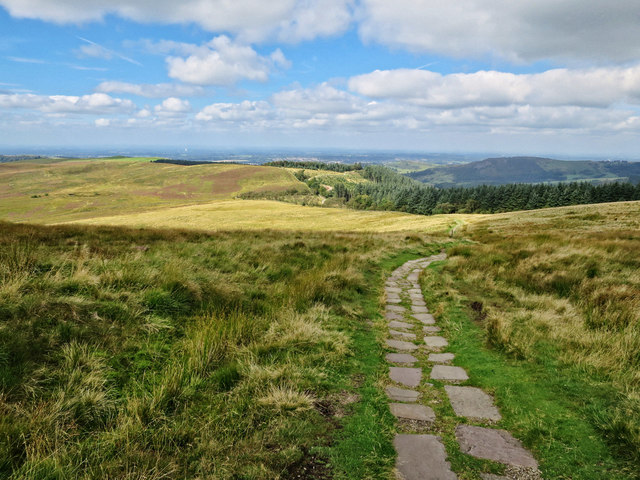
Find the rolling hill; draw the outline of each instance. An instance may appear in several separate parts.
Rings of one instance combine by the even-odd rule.
[[[630,181],[636,184],[640,179],[640,162],[636,163],[621,161],[566,161],[536,157],[508,157],[506,158],[489,158],[481,161],[458,165],[436,166],[407,175],[413,179],[439,187],[487,185],[498,185],[512,183],[534,183],[580,181],[598,182],[609,181]]]

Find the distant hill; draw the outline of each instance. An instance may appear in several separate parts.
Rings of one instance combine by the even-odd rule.
[[[412,178],[425,183],[440,187],[487,185],[498,185],[512,183],[533,183],[579,181],[599,182],[616,180],[636,183],[640,182],[640,162],[610,161],[564,161],[547,158],[533,157],[507,157],[505,158],[489,158],[481,161],[458,165],[436,166],[407,175]]]

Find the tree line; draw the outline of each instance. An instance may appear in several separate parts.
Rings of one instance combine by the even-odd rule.
[[[342,198],[349,207],[360,209],[401,211],[410,213],[428,215],[444,213],[491,213],[585,204],[640,200],[640,183],[610,182],[596,185],[588,182],[580,182],[549,184],[510,184],[494,186],[484,185],[472,187],[437,188],[423,184],[397,173],[386,167],[370,165],[362,170],[361,175],[371,181],[364,183],[350,183],[344,182],[336,184],[331,192],[322,193]]]
[[[363,167],[361,163],[348,164],[340,163],[327,163],[319,161],[303,161],[281,160],[268,162],[263,164],[265,166],[269,166],[287,168],[299,168],[313,170],[325,170],[345,173],[343,172],[363,170]]]

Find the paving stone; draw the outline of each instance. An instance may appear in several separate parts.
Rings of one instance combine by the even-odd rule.
[[[429,313],[426,312],[422,313],[415,313],[411,316],[417,320],[419,320],[426,325],[432,325],[436,323],[436,319]]]
[[[463,381],[468,380],[468,376],[466,372],[463,368],[455,366],[441,365],[434,365],[431,372],[431,379],[437,380],[452,381]]]
[[[398,418],[429,422],[434,422],[436,417],[432,408],[423,405],[415,404],[391,403],[390,406],[391,413]]]
[[[408,290],[409,295],[410,294],[416,294],[422,296],[422,291],[418,288],[412,288]]]
[[[404,367],[389,367],[389,376],[394,382],[402,384],[409,387],[417,387],[420,383],[422,376],[422,369],[418,368]]]
[[[456,480],[457,476],[451,471],[449,462],[446,461],[447,455],[444,447],[439,437],[432,435],[422,435],[398,434],[394,439],[394,446],[398,454],[396,464],[396,468],[399,473],[399,478],[403,480]]]
[[[431,325],[436,323],[435,319],[432,314],[426,313],[416,313],[412,315],[412,317],[426,325]]]
[[[415,334],[402,331],[398,331],[390,329],[389,332],[391,336],[402,338],[410,340],[414,340],[417,338]]]
[[[402,292],[402,289],[398,287],[387,287],[386,286],[385,291],[387,294],[398,294]]]
[[[403,351],[413,351],[418,349],[418,346],[413,343],[405,341],[390,339],[386,339],[386,343],[388,347]]]
[[[501,416],[498,410],[495,406],[491,397],[479,388],[464,386],[450,386],[448,385],[444,387],[456,415],[473,419],[496,421],[500,420]]]
[[[530,452],[523,448],[520,442],[516,439],[507,431],[480,427],[468,425],[459,425],[456,429],[456,436],[462,452],[476,457],[495,461],[506,464],[526,467],[537,468],[537,462]]]
[[[388,310],[385,314],[385,319],[390,321],[393,320],[402,320],[405,318],[404,317],[401,313],[390,311],[392,312],[388,312]]]
[[[419,396],[419,392],[411,390],[395,387],[390,387],[385,388],[385,391],[390,399],[399,402],[416,402]]]
[[[424,298],[421,292],[416,292],[415,289],[411,289],[408,292],[409,297],[413,299],[423,300]]]
[[[412,288],[416,288],[416,289],[420,288],[420,285],[418,283],[414,282],[411,285]]]
[[[395,320],[388,322],[388,326],[391,328],[398,329],[410,329],[414,328],[414,325],[409,323],[404,322]]]
[[[455,356],[453,353],[433,353],[428,356],[428,361],[436,363],[444,363],[449,362],[453,360]]]
[[[407,276],[407,280],[408,280],[411,282],[417,282],[419,278],[419,274],[417,273],[411,273],[411,274]]]
[[[417,360],[414,356],[410,354],[394,353],[390,353],[385,356],[387,361],[391,363],[408,364],[413,364],[417,362]]]
[[[487,473],[480,473],[480,476],[482,480],[509,480],[509,478],[505,476],[498,475]]]
[[[393,298],[387,298],[387,303],[392,304],[396,304],[401,303],[401,299],[399,297],[395,298],[395,297]]]
[[[415,313],[428,313],[428,310],[426,306],[412,306],[412,311]]]
[[[426,307],[426,303],[422,300],[415,300],[415,299],[411,301],[412,305],[412,308],[417,307]]]
[[[405,308],[401,306],[397,305],[387,305],[386,308],[387,311],[399,313],[403,313],[405,310]]]
[[[448,346],[448,342],[444,337],[438,336],[425,336],[424,339],[425,344],[430,348],[442,348]]]
[[[426,333],[436,333],[441,331],[441,328],[437,326],[429,325],[423,327],[423,332]]]

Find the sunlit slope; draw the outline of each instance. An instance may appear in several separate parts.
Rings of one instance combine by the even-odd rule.
[[[153,211],[80,220],[73,223],[163,228],[185,228],[217,231],[222,230],[257,230],[268,229],[283,230],[392,232],[396,231],[443,232],[462,222],[467,223],[483,219],[486,215],[447,215],[423,216],[394,212],[364,211],[345,209],[300,206],[276,201],[258,200],[228,200],[199,205],[161,209]]]
[[[93,217],[145,211],[179,205],[189,205],[233,198],[241,193],[268,191],[276,192],[293,190],[303,192],[309,189],[288,171],[280,168],[231,164],[220,164],[185,166],[151,163],[150,159],[108,159],[46,160],[25,161],[0,164],[0,219],[16,222],[52,223]]]

